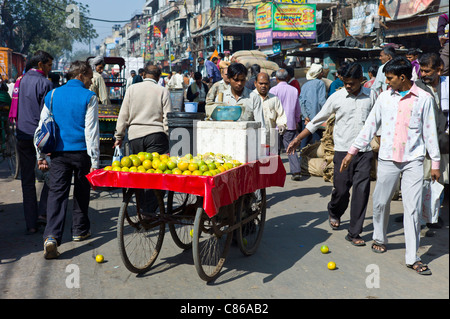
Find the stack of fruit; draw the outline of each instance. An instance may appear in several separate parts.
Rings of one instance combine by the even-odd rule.
[[[190,153],[182,157],[170,157],[166,154],[142,152],[124,157],[119,161],[114,161],[111,166],[104,167],[104,170],[110,171],[153,173],[162,174],[189,175],[206,176],[213,176],[240,165],[241,163],[227,155],[208,153],[202,155],[192,156]]]

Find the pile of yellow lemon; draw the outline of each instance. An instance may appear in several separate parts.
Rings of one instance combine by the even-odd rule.
[[[128,156],[124,156],[120,161],[114,161],[111,166],[107,166],[103,169],[107,171],[132,172],[167,174],[184,175],[213,176],[237,166],[242,165],[239,161],[231,158],[230,156],[212,153],[198,154],[196,157],[189,153],[182,157],[174,156],[170,157],[166,154],[160,154],[156,152],[151,153],[145,152],[140,152],[137,154],[133,154]]]

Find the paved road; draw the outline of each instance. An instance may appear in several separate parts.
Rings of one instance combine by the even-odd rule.
[[[354,299],[377,298],[386,299],[449,298],[449,231],[448,204],[443,215],[445,226],[435,231],[434,237],[422,237],[420,255],[433,271],[433,276],[419,276],[404,266],[404,241],[402,225],[394,222],[394,218],[402,213],[402,201],[392,201],[388,252],[380,255],[372,252],[370,248],[372,231],[371,206],[370,202],[362,236],[369,244],[364,247],[354,247],[344,239],[348,225],[349,212],[344,215],[341,230],[332,231],[328,225],[326,209],[333,184],[324,181],[319,177],[305,177],[299,182],[293,182],[287,177],[285,188],[268,188],[268,204],[267,219],[263,238],[257,254],[245,258],[237,247],[233,245],[220,277],[208,285],[199,278],[193,265],[192,252],[180,250],[173,242],[169,234],[165,238],[162,251],[153,268],[146,274],[138,276],[129,272],[123,265],[118,252],[116,237],[116,224],[121,197],[121,192],[91,191],[90,215],[92,226],[92,238],[80,243],[70,241],[70,202],[64,242],[59,249],[62,254],[58,260],[44,260],[42,250],[42,234],[26,235],[22,210],[20,181],[5,178],[4,163],[0,163],[0,299],[17,298],[116,298],[227,299],[231,298],[254,299],[330,298]],[[104,254],[106,262],[98,265],[93,258],[97,254]],[[325,255],[318,250],[324,243],[330,247],[330,253]],[[326,269],[329,261],[336,261],[337,269],[333,271]]]

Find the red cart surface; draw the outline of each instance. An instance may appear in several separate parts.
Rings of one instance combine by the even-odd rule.
[[[283,187],[285,182],[286,172],[283,164],[279,156],[269,156],[262,159],[244,164],[221,173],[214,176],[203,176],[164,174],[134,173],[98,170],[86,175],[93,188],[98,187],[107,187],[168,190],[182,193],[186,193],[203,197],[203,209],[210,218],[218,212],[220,207],[225,206],[230,204],[241,196],[245,194],[251,193],[259,189],[276,186]]]

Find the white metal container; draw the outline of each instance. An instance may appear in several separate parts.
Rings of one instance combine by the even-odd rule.
[[[243,163],[254,161],[260,158],[261,146],[261,123],[252,121],[239,121],[235,122],[221,121],[199,121],[194,124],[194,133],[196,137],[196,146],[197,154],[203,154],[207,152],[220,153],[220,154],[229,155],[233,158]]]

